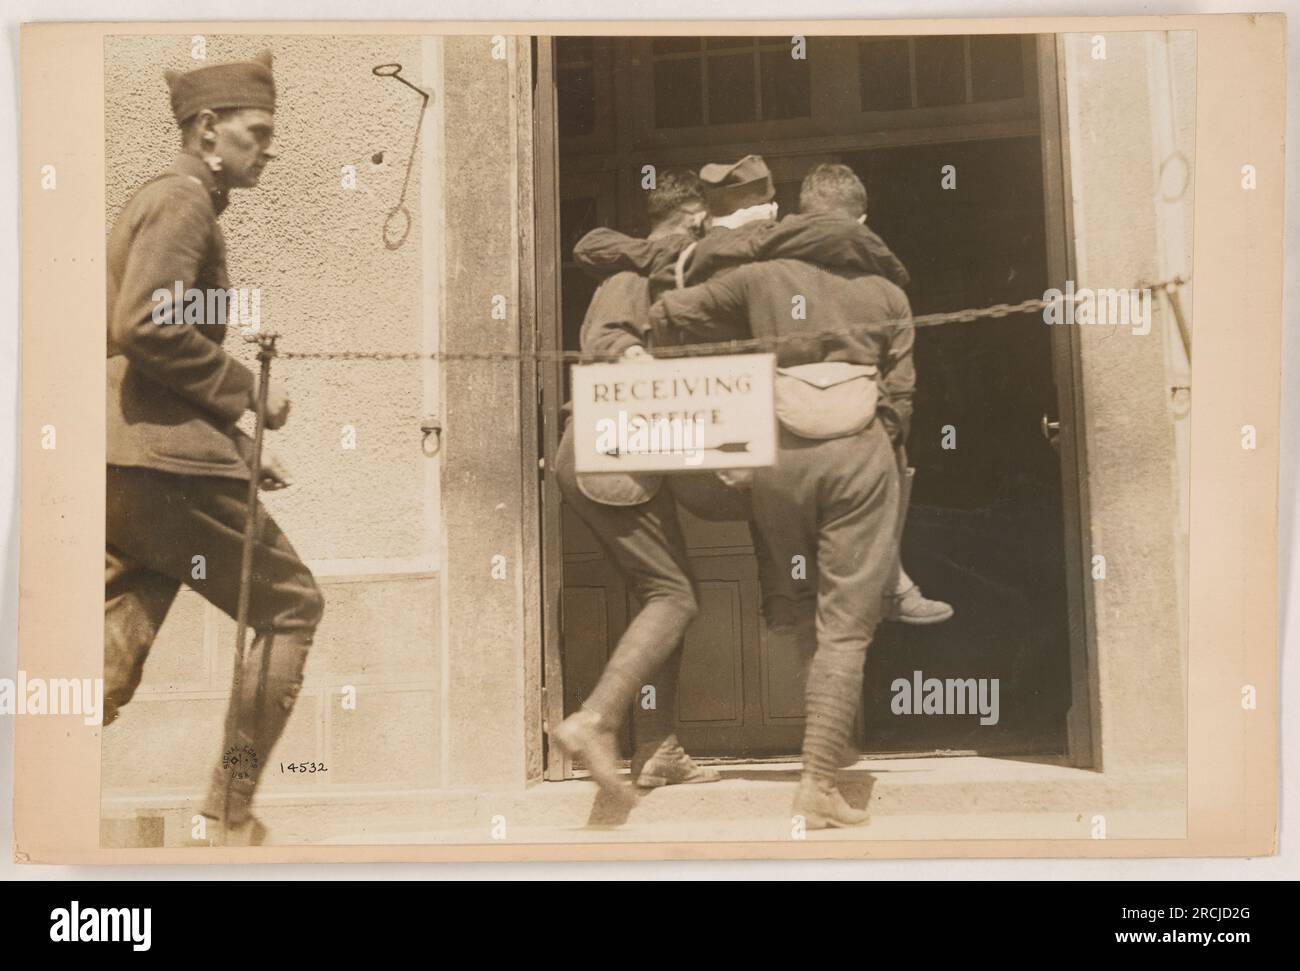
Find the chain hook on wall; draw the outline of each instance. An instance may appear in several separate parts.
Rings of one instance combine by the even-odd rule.
[[[381,77],[391,77],[415,91],[422,98],[411,150],[407,160],[401,191],[396,204],[388,211],[383,225],[382,234],[385,247],[391,251],[401,247],[409,236],[412,221],[410,212],[404,204],[415,156],[419,143],[424,114],[432,95],[401,75],[402,67],[401,63],[387,63],[372,67],[372,74]],[[400,233],[395,227],[395,223],[400,227]]]

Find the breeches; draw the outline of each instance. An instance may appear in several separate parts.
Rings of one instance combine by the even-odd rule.
[[[233,618],[237,615],[243,535],[249,516],[246,481],[207,476],[183,476],[141,468],[108,466],[106,497],[105,652],[105,726],[112,722],[137,689],[148,654],[182,582]],[[274,521],[261,513],[256,524],[248,619],[256,635],[244,659],[240,697],[232,697],[226,721],[225,767],[217,765],[213,784],[231,781],[230,761],[238,762],[236,785],[247,801],[295,702],[313,635],[323,613],[323,599],[313,577]]]

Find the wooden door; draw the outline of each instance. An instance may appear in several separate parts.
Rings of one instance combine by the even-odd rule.
[[[675,720],[676,732],[692,754],[738,757],[786,755],[797,751],[802,734],[802,670],[782,653],[766,651],[765,629],[759,617],[759,589],[756,563],[745,522],[704,522],[679,509],[696,580],[700,612],[686,634]],[[566,509],[562,517],[563,555],[562,622],[565,713],[575,710],[593,687],[628,622],[639,607],[615,566],[606,558],[596,538],[572,512]],[[634,710],[623,735],[625,746],[635,745],[637,718]]]

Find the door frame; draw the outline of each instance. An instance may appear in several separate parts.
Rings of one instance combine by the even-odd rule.
[[[1089,578],[1091,562],[1089,483],[1084,427],[1085,407],[1081,369],[1080,336],[1078,327],[1053,327],[1051,345],[1059,424],[1058,446],[1062,481],[1062,507],[1070,664],[1071,704],[1066,717],[1068,764],[1082,768],[1101,769],[1097,655],[1094,596]],[[1063,37],[1058,34],[1041,34],[1036,38],[1046,243],[1049,282],[1057,287],[1076,276],[1075,245]]]
[[[1090,583],[1090,522],[1082,382],[1077,328],[1053,328],[1051,349],[1057,397],[1067,609],[1071,704],[1066,716],[1068,765],[1101,769],[1095,604]],[[533,120],[536,287],[534,343],[544,358],[563,349],[563,326],[559,270],[561,257],[558,116],[554,37],[534,37]],[[543,686],[539,716],[544,727],[558,724],[564,716],[561,614],[563,576],[560,496],[555,477],[544,473],[552,468],[559,441],[563,365],[557,360],[542,360],[537,364],[538,414],[541,453],[540,498]],[[1058,283],[1074,277],[1075,261],[1064,62],[1059,34],[1038,34],[1036,39],[1039,133],[1042,157],[1048,279]],[[544,776],[548,781],[573,778],[571,759],[547,745]],[[524,447],[525,476],[534,475],[532,448]]]
[[[533,37],[533,135],[536,283],[534,343],[543,358],[537,362],[537,427],[540,433],[541,468],[532,467],[531,450],[525,447],[525,483],[537,476],[541,498],[540,521],[540,560],[542,604],[542,681],[540,721],[545,732],[564,719],[564,703],[561,614],[563,583],[561,497],[555,476],[546,474],[554,465],[560,437],[560,412],[563,383],[562,362],[545,359],[563,349],[563,321],[560,285],[561,250],[557,80],[555,69],[555,38],[548,36]],[[573,778],[573,767],[569,755],[549,745],[549,734],[545,743],[544,778],[552,781]]]

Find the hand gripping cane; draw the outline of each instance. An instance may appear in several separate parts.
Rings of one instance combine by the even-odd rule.
[[[232,701],[237,735],[244,716],[242,694],[249,606],[251,597],[252,565],[259,514],[259,492],[268,389],[271,361],[276,355],[277,333],[263,332],[245,338],[257,342],[260,370],[255,415],[255,423],[247,505],[248,513],[243,538],[237,618],[236,658],[232,686]],[[259,671],[251,738],[256,738],[262,708],[265,682],[265,670]],[[228,820],[230,798],[236,771],[233,767],[226,783],[223,820]],[[263,653],[263,669],[269,660],[269,650]],[[266,753],[255,753],[255,757],[265,757]]]

